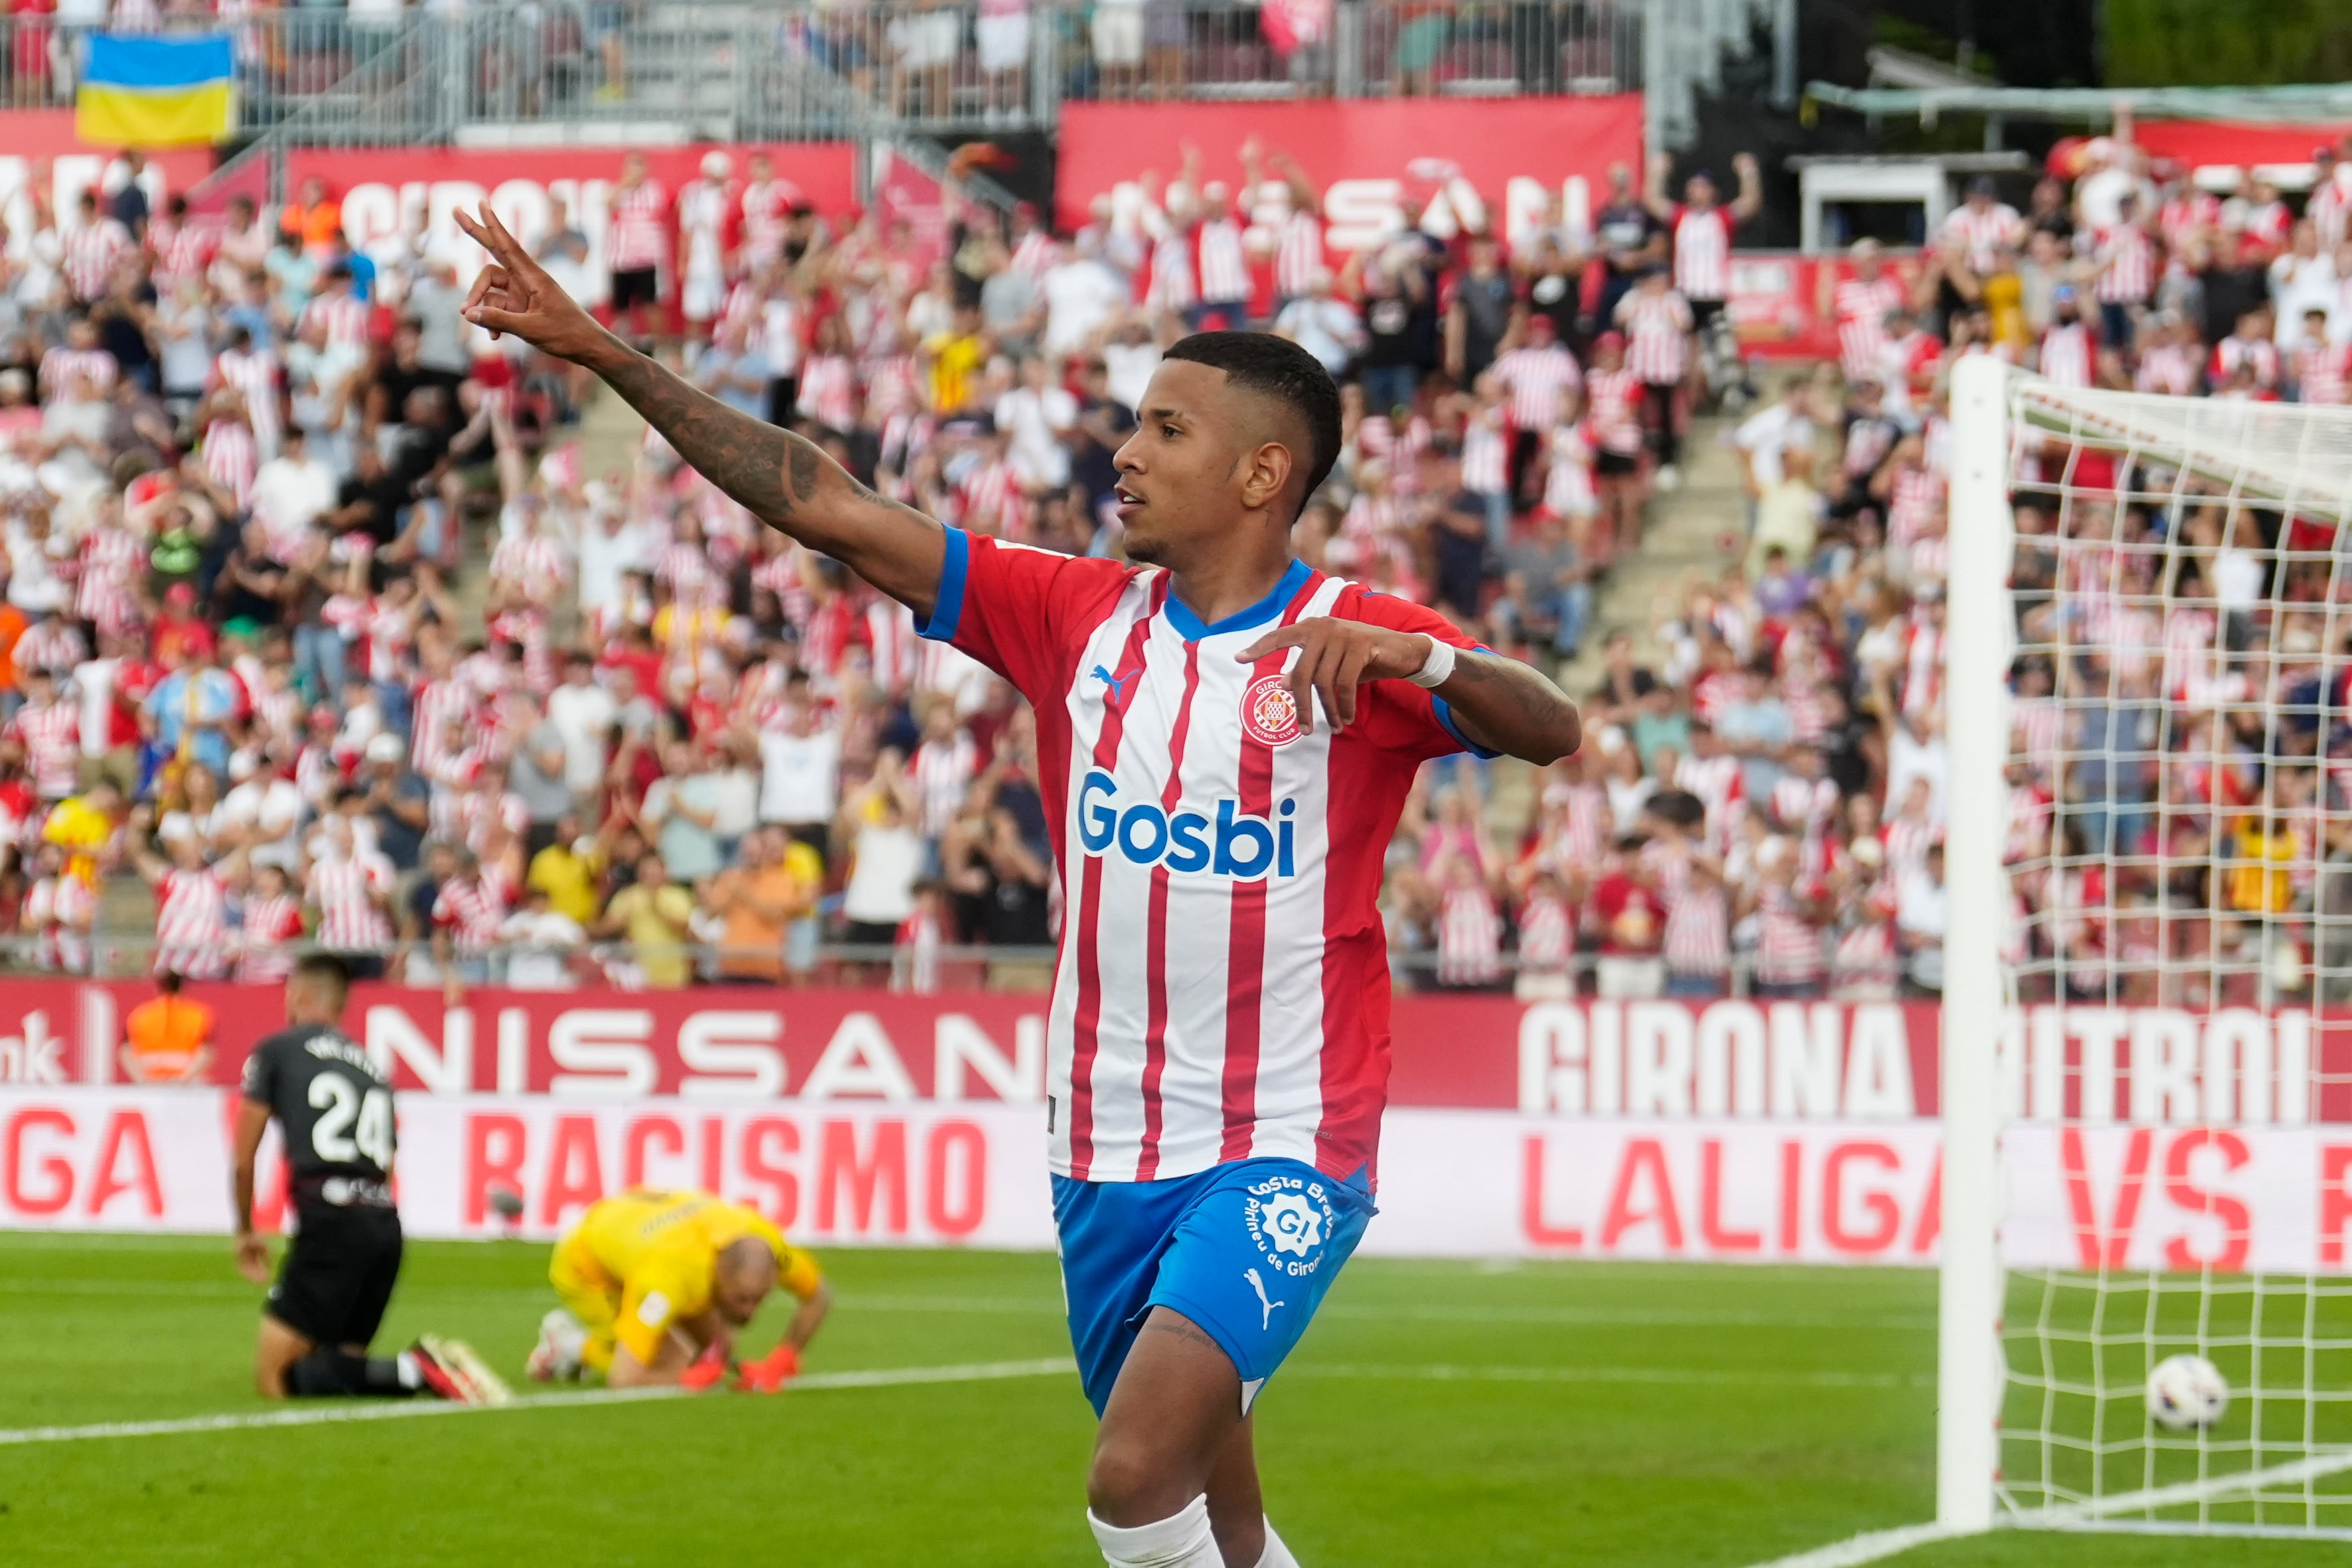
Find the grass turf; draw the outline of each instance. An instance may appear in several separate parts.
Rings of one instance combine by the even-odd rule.
[[[1260,1405],[1259,1445],[1272,1513],[1311,1568],[1403,1563],[1745,1564],[1929,1516],[1932,1496],[1935,1279],[1927,1273],[1557,1264],[1496,1268],[1364,1259],[1349,1266],[1305,1343]],[[1092,1422],[1071,1374],[1009,1380],[449,1415],[437,1418],[0,1447],[0,1563],[314,1563],[559,1566],[777,1559],[824,1564],[1086,1564],[1097,1562],[1079,1511]],[[0,1237],[0,1429],[258,1410],[246,1382],[257,1294],[235,1278],[220,1239]],[[1066,1354],[1054,1262],[1045,1256],[843,1250],[825,1258],[841,1301],[807,1363],[810,1372],[1000,1362]],[[431,1331],[464,1337],[516,1375],[545,1306],[543,1247],[415,1243],[381,1343]],[[1913,1552],[1903,1568],[2338,1563],[2342,1544],[2001,1534]]]

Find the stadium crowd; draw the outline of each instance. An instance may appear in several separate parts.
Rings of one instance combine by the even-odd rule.
[[[908,614],[753,520],[655,440],[610,463],[586,455],[578,379],[461,321],[459,258],[421,232],[355,255],[315,182],[281,213],[152,211],[128,165],[63,216],[42,211],[0,280],[1,809],[11,846],[0,911],[37,963],[89,968],[106,879],[135,872],[155,889],[157,969],[267,979],[308,939],[418,983],[678,984],[852,973],[929,989],[982,947],[998,981],[1041,977],[1056,902],[1030,719],[1001,680],[915,632]],[[1638,547],[1653,490],[1674,484],[1705,331],[1723,309],[1735,229],[1759,201],[1751,159],[1730,185],[1620,171],[1589,228],[1435,238],[1412,225],[1332,270],[1313,189],[1293,160],[1253,143],[1228,186],[1190,155],[1139,214],[1055,237],[1034,215],[958,204],[938,255],[870,213],[820,216],[763,165],[715,154],[676,193],[625,160],[599,272],[565,215],[537,243],[550,269],[724,402],[803,429],[876,488],[953,524],[1072,553],[1118,550],[1112,458],[1163,346],[1189,329],[1258,325],[1298,340],[1343,380],[1345,451],[1298,530],[1309,563],[1437,607],[1493,645],[1549,666],[1578,656],[1612,566]],[[2229,204],[2146,184],[2127,147],[2016,213],[1979,188],[1921,257],[1899,268],[1865,243],[1827,290],[1843,362],[1792,379],[1731,437],[1749,498],[1746,549],[1727,572],[1689,584],[1645,663],[1616,635],[1586,704],[1588,746],[1538,782],[1528,827],[1507,840],[1493,826],[1507,778],[1468,758],[1427,768],[1392,854],[1386,905],[1402,973],[1443,987],[1885,995],[1940,982],[1945,371],[1960,354],[1994,352],[2101,384],[2341,402],[2352,316],[2334,279],[2352,169],[2292,219],[2258,186]],[[2269,618],[2183,614],[2162,626],[2168,683],[2218,680],[2216,623],[2241,650]],[[2201,517],[2220,604],[2252,610],[2241,561],[2263,546]],[[2047,834],[2052,797],[2088,786],[2050,775],[2020,781]],[[2053,875],[2047,898],[2145,896]],[[2311,843],[2288,879],[2311,887]]]

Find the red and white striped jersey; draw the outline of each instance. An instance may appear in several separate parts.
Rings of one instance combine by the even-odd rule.
[[[969,733],[960,729],[949,741],[927,740],[916,749],[909,767],[919,802],[920,831],[927,837],[938,838],[952,823],[978,771],[978,749]]]
[[[1586,410],[1585,420],[1596,451],[1634,458],[1642,451],[1643,437],[1641,412],[1642,379],[1628,366],[1621,366],[1617,371],[1591,371],[1585,379]]]
[[[1013,248],[1007,268],[1034,279],[1039,279],[1057,263],[1058,248],[1050,233],[1041,227],[1035,227],[1024,234]]]
[[[440,887],[430,915],[436,927],[448,933],[456,952],[471,957],[484,952],[498,941],[500,927],[507,914],[502,884],[491,872],[485,870],[469,884],[454,879]]]
[[[2121,224],[2099,232],[2094,251],[2100,268],[2095,292],[2100,302],[2143,305],[2153,294],[2155,280],[2155,247],[2145,231],[2137,224]]]
[[[1678,974],[1719,975],[1728,971],[1730,956],[1728,901],[1723,885],[1686,877],[1666,890],[1662,951],[1669,970]]]
[[[611,193],[607,245],[609,269],[616,273],[658,268],[667,258],[668,193],[658,181],[647,179],[626,190],[616,188]]]
[[[78,876],[68,874],[39,879],[26,893],[21,910],[21,928],[38,936],[40,942],[39,961],[47,968],[74,972],[87,971],[90,955],[89,940],[99,908],[98,891]]]
[[[75,667],[89,656],[80,632],[68,621],[52,616],[37,622],[22,633],[12,648],[11,658],[17,675],[34,669],[47,669],[62,682],[70,676]]]
[[[1643,384],[1670,384],[1682,381],[1686,370],[1693,316],[1686,300],[1673,290],[1658,294],[1637,289],[1622,297],[1614,310],[1616,323],[1627,332],[1628,347],[1625,364]]]
[[[1580,388],[1583,379],[1573,353],[1557,343],[1545,347],[1520,347],[1498,356],[1489,371],[1510,395],[1510,416],[1518,430],[1549,431],[1561,421],[1561,393]]]
[[[1448,889],[1443,896],[1436,926],[1438,978],[1441,984],[1459,985],[1487,984],[1499,978],[1503,921],[1484,884]]]
[[[1309,294],[1316,274],[1328,266],[1324,226],[1319,212],[1296,208],[1282,223],[1276,234],[1275,277],[1276,294],[1286,300]]]
[[[252,899],[246,902],[236,937],[237,952],[236,981],[242,984],[282,983],[292,972],[294,958],[288,945],[303,936],[299,900],[288,893],[271,897]]]
[[[1150,258],[1150,279],[1143,303],[1163,310],[1184,310],[1198,300],[1195,263],[1189,235],[1172,232],[1155,240]]]
[[[155,963],[157,972],[173,971],[191,978],[217,979],[226,972],[226,889],[217,874],[209,868],[192,870],[175,868],[164,872],[155,889],[158,902]]]
[[[1821,931],[1802,908],[1795,892],[1788,887],[1768,883],[1758,889],[1759,939],[1756,957],[1758,980],[1767,984],[1799,984],[1821,979],[1825,967]]]
[[[1483,495],[1498,495],[1509,490],[1508,466],[1509,434],[1506,413],[1500,406],[1473,409],[1465,420],[1461,448],[1461,482],[1463,489]]]
[[[800,192],[784,182],[771,179],[746,184],[740,196],[740,260],[745,270],[751,270],[782,256],[785,245],[791,205]]]
[[[1570,868],[1589,869],[1599,865],[1611,835],[1611,815],[1606,790],[1597,784],[1570,784],[1559,793],[1563,811],[1556,844],[1558,858]]]
[[[155,258],[153,279],[160,289],[167,289],[180,281],[200,278],[208,270],[220,248],[222,230],[216,224],[199,219],[178,225],[161,218],[150,222],[149,247]]]
[[[2294,353],[2294,371],[2299,400],[2308,405],[2342,405],[2347,402],[2347,355],[2352,355],[2352,346],[2323,343],[2300,347]]]
[[[92,529],[82,541],[74,614],[79,617],[95,623],[101,634],[120,635],[137,626],[141,612],[133,588],[144,574],[148,549],[142,541],[125,528],[102,524]]]
[[[2045,332],[2040,347],[2039,367],[2041,374],[2054,384],[2066,387],[2087,387],[2093,384],[2096,345],[2088,324],[2080,321],[2054,322]]]
[[[1559,972],[1565,969],[1574,952],[1574,917],[1564,900],[1540,892],[1529,896],[1519,910],[1517,953],[1522,971]]]
[[[213,419],[203,435],[201,455],[205,475],[229,493],[241,510],[248,506],[259,463],[255,434],[241,418]]]
[[[1247,301],[1252,292],[1252,281],[1240,224],[1230,216],[1205,218],[1194,226],[1195,274],[1200,301],[1210,304],[1230,304]]]
[[[306,889],[309,903],[320,911],[319,942],[325,947],[341,951],[368,950],[384,946],[394,938],[391,924],[378,900],[391,895],[398,875],[387,858],[374,856],[320,859],[310,866]]]
[[[1672,225],[1675,289],[1688,300],[1721,302],[1729,292],[1729,260],[1736,221],[1728,208],[1717,205],[1704,209],[1678,205]]]
[[[314,297],[304,310],[299,329],[307,332],[313,325],[322,327],[329,344],[364,350],[368,345],[372,308],[367,302],[350,293],[323,293]]]
[[[2257,207],[2249,207],[2245,213],[2243,233],[2248,241],[2273,249],[2284,247],[2294,222],[2294,216],[2282,201],[2274,199]]]
[[[465,680],[454,678],[426,682],[417,689],[414,700],[411,766],[418,773],[430,775],[451,752],[449,738],[453,725],[462,731],[473,717],[476,695]]]
[[[2135,388],[2139,392],[2178,396],[2194,395],[2200,384],[2202,355],[2176,343],[2157,343],[2143,351],[2135,374]]]
[[[119,364],[113,353],[101,349],[76,350],[60,345],[45,351],[39,363],[37,378],[39,392],[45,400],[55,400],[68,388],[75,376],[87,376],[100,394],[110,392],[119,378]]]
[[[274,454],[282,425],[280,403],[281,372],[276,357],[268,351],[226,351],[214,360],[215,384],[236,388],[244,396],[246,419],[253,437],[263,451]]]
[[[523,587],[535,603],[551,603],[566,574],[563,552],[555,541],[542,534],[518,534],[501,541],[493,552],[488,572],[492,580],[515,584]]]
[[[1906,303],[1906,291],[1899,279],[1884,271],[1876,279],[1866,281],[1855,277],[1840,281],[1833,291],[1833,309],[1839,335],[1842,368],[1850,380],[1879,374],[1888,338],[1885,324],[1888,315]]]
[[[904,695],[912,686],[919,668],[921,645],[911,612],[896,601],[877,596],[867,603],[863,611],[865,637],[869,650],[870,675],[877,689],[893,695]]]
[[[2211,359],[2212,378],[2217,384],[2224,381],[2236,371],[2241,363],[2251,363],[2255,367],[2257,384],[2264,389],[2274,388],[2280,379],[2281,364],[2279,353],[2273,341],[2263,338],[2244,338],[2233,333],[2216,343]]]
[[[45,702],[26,702],[8,721],[4,733],[23,746],[36,792],[43,800],[60,800],[76,793],[80,753],[81,722],[79,704],[58,700]]]
[[[2347,215],[2352,208],[2352,190],[2347,189],[2345,172],[2340,165],[2328,180],[2315,186],[2306,200],[2305,215],[2314,222],[2322,253],[2330,253],[2347,237]],[[2219,204],[2217,199],[2214,210],[2218,220]]]
[[[856,387],[854,368],[848,357],[835,353],[818,353],[804,363],[797,394],[796,410],[827,428],[846,432],[856,425]]]
[[[1891,874],[1905,874],[1925,866],[1929,849],[1944,838],[1943,830],[1930,820],[1912,818],[1906,815],[1897,816],[1886,823],[1882,832],[1886,865]]]
[[[1274,626],[1328,614],[1470,645],[1443,617],[1296,563],[1258,605],[1208,626],[1170,595],[1167,574],[1098,558],[1070,558],[951,531],[936,606],[925,628],[1004,676],[1035,708],[1041,784],[1064,886],[1064,932],[1046,1036],[1051,1166],[1058,1173],[1099,1181],[1177,1177],[1244,1157],[1288,1156],[1343,1179],[1373,1162],[1386,1079],[1388,969],[1378,894],[1385,850],[1422,761],[1465,747],[1443,700],[1406,681],[1365,686],[1355,722],[1336,737],[1328,721],[1302,733],[1285,679],[1292,649],[1243,666],[1234,656]]]
[[[117,263],[134,247],[128,229],[118,220],[103,216],[64,232],[61,237],[63,249],[62,268],[76,298],[83,302],[96,300],[106,292]]]
[[[2158,229],[2169,250],[2178,255],[2200,231],[2219,226],[2223,205],[2218,196],[2191,187],[2162,204],[2158,215]]]
[[[2022,244],[2025,230],[2022,220],[2014,207],[1995,202],[1980,212],[1967,204],[1951,211],[1943,221],[1942,234],[1960,237],[1970,270],[1981,276],[1993,272],[1999,251]]]
[[[1739,758],[1727,752],[1708,756],[1688,755],[1678,760],[1673,786],[1696,796],[1706,807],[1705,826],[1710,841],[1719,841],[1729,829],[1732,807],[1744,797],[1744,780]]]

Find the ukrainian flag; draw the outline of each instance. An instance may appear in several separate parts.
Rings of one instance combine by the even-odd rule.
[[[149,147],[215,143],[228,137],[235,122],[234,61],[231,35],[224,34],[173,37],[90,35],[86,69],[77,95],[76,134],[81,142],[99,145]]]

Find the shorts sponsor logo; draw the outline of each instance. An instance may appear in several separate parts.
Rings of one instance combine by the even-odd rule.
[[[1318,1272],[1322,1262],[1321,1248],[1335,1226],[1338,1216],[1324,1183],[1296,1176],[1277,1175],[1249,1186],[1244,1225],[1269,1270],[1280,1277],[1307,1279]]]
[[[648,1292],[640,1303],[637,1314],[640,1322],[649,1329],[659,1329],[667,1322],[670,1315],[670,1304],[665,1293],[657,1290]]]
[[[1251,739],[1270,746],[1282,746],[1298,739],[1300,731],[1296,697],[1286,675],[1266,673],[1254,679],[1245,689],[1242,714],[1244,728]]]

